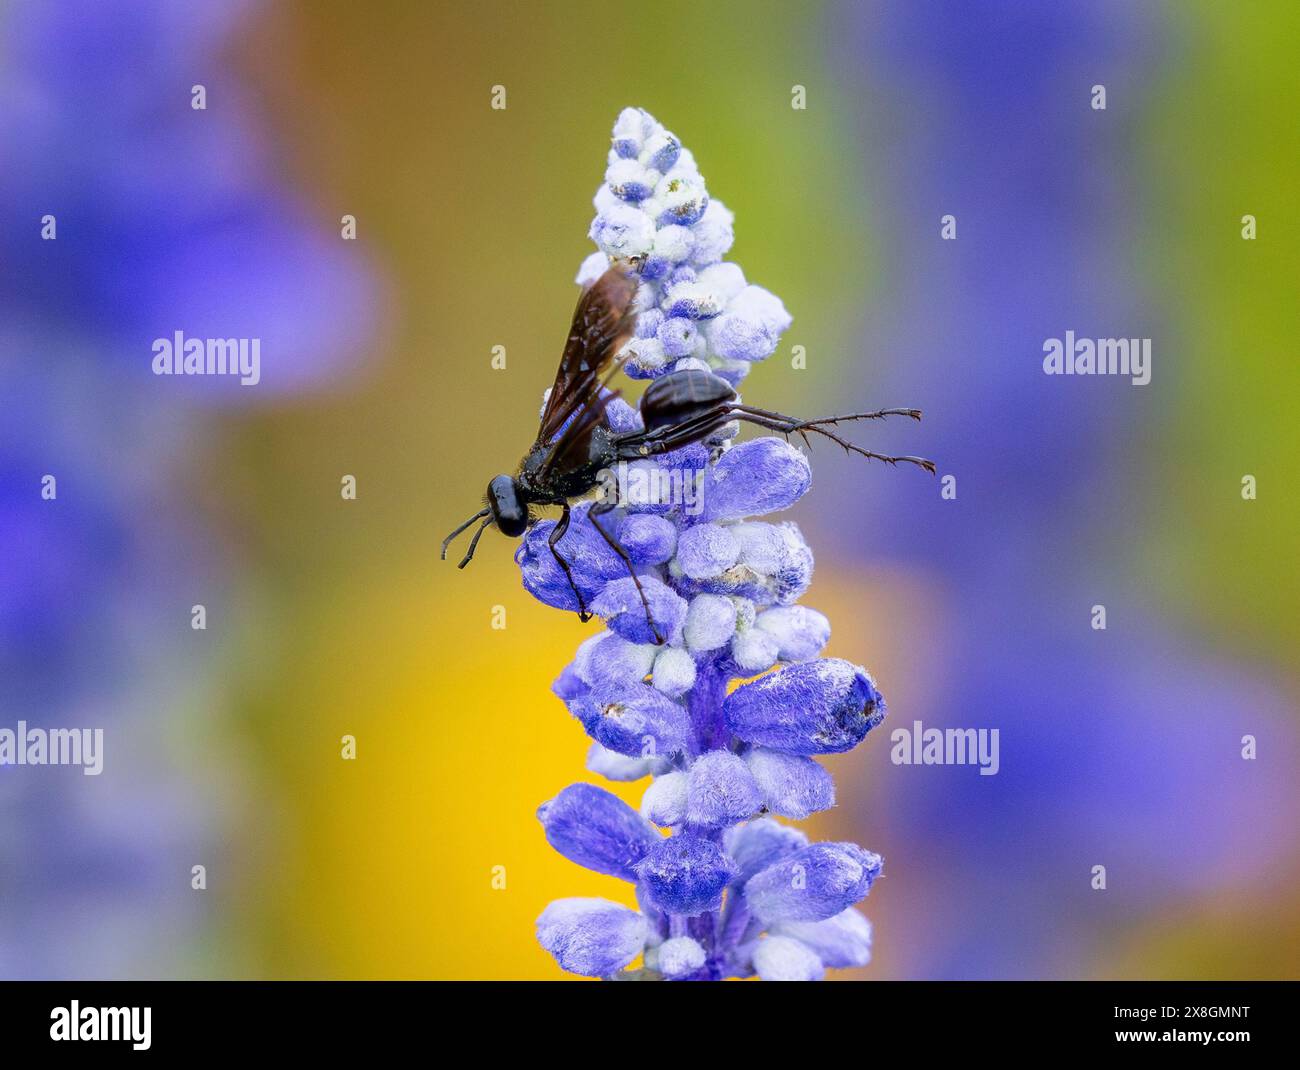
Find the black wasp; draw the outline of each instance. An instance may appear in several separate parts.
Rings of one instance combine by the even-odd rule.
[[[484,507],[453,531],[442,543],[443,560],[452,539],[481,519],[459,568],[470,563],[484,530],[493,523],[504,536],[519,537],[537,520],[533,506],[558,506],[563,512],[547,541],[576,596],[582,621],[591,619],[568,562],[557,547],[570,524],[571,502],[596,488],[601,473],[619,462],[649,458],[709,438],[737,419],[785,434],[822,434],[853,453],[891,463],[907,462],[935,472],[934,463],[918,457],[878,455],[845,440],[830,428],[841,422],[898,415],[920,419],[920,410],[895,408],[805,421],[741,403],[729,383],[704,369],[682,369],[652,380],[638,403],[643,429],[618,434],[608,426],[604,410],[620,392],[607,387],[623,363],[616,355],[633,332],[637,283],[624,264],[615,264],[580,297],[553,387],[543,409],[537,437],[514,477],[499,474],[489,482]],[[652,632],[663,643],[630,556],[600,521],[619,503],[605,499],[591,506],[588,516],[594,527],[625,564],[639,591]]]

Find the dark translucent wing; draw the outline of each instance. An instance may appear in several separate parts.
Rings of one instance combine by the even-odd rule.
[[[582,408],[556,439],[539,472],[540,477],[544,479],[552,473],[565,473],[580,467],[590,459],[590,444],[593,430],[602,423],[605,410],[614,399],[620,396],[620,391],[612,390],[595,397]]]
[[[633,303],[637,288],[636,278],[628,274],[625,266],[615,263],[580,297],[553,388],[543,411],[538,436],[538,442],[549,442],[569,418],[598,395],[601,380],[613,357],[632,331],[634,318]]]

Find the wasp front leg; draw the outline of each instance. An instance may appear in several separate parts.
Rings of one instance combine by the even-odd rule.
[[[583,623],[589,622],[593,615],[587,610],[585,600],[573,577],[571,566],[558,550],[557,545],[569,528],[571,513],[570,506],[566,503],[563,507],[562,515],[548,538],[548,546],[554,558],[561,568],[578,602],[578,616]]]

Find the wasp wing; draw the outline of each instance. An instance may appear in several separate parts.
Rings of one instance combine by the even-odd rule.
[[[537,442],[549,443],[572,417],[575,423],[583,422],[579,411],[600,396],[602,378],[610,367],[614,356],[631,334],[635,317],[633,305],[638,283],[625,265],[616,262],[580,297],[554,383],[542,413]]]

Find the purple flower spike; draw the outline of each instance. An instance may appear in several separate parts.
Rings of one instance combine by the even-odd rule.
[[[604,619],[608,629],[584,641],[552,688],[592,738],[586,768],[612,782],[646,781],[638,812],[594,784],[571,784],[537,811],[548,841],[564,856],[591,870],[633,881],[637,910],[593,899],[560,900],[539,918],[538,937],[565,970],[598,977],[617,975],[644,953],[638,979],[697,980],[757,976],[769,980],[818,980],[831,968],[862,965],[870,959],[870,925],[853,908],[880,871],[880,857],[848,843],[812,844],[803,832],[775,818],[799,820],[835,805],[834,781],[812,755],[848,750],[884,717],[884,702],[867,672],[846,661],[818,658],[831,636],[826,616],[796,604],[813,577],[813,554],[796,524],[755,519],[791,507],[811,486],[811,463],[799,449],[777,436],[738,442],[741,423],[723,421],[698,441],[664,454],[647,454],[618,468],[617,507],[603,523],[627,555],[622,559],[592,526],[586,501],[574,507],[560,550],[570,564],[579,599],[547,544],[555,521],[531,524],[516,557],[525,588],[546,604],[571,611],[581,606]],[[626,376],[645,380],[688,369],[710,372],[736,386],[757,363],[775,352],[791,320],[779,298],[747,280],[739,265],[723,261],[733,242],[733,215],[709,193],[692,154],[647,112],[629,107],[618,116],[589,234],[599,248],[580,265],[577,280],[589,287],[620,257],[639,274],[631,331],[617,355]],[[643,426],[638,408],[605,394],[604,427],[616,434]],[[729,694],[736,679],[752,679]]]
[[[736,689],[724,702],[723,713],[728,729],[742,740],[795,754],[810,755],[842,752],[851,749],[886,716],[885,703],[867,671],[841,659],[820,659],[787,667]]]
[[[609,792],[590,784],[573,784],[553,799],[539,807],[537,815],[543,826],[548,843],[568,859],[591,870],[631,881],[636,879],[633,867],[661,837],[654,827],[624,802]]]
[[[738,519],[780,511],[794,504],[811,486],[811,468],[807,456],[780,438],[764,437],[745,442],[727,451],[708,473],[704,488],[704,519],[717,521]]]
[[[603,977],[617,972],[629,964],[642,952],[649,934],[649,927],[645,918],[637,912],[604,899],[594,898],[567,898],[552,902],[537,919],[538,941],[555,957],[562,968],[569,972],[592,977]]]
[[[750,878],[744,887],[747,903],[755,916],[766,922],[820,921],[834,916],[864,898],[881,870],[883,862],[880,856],[850,843],[817,843],[804,848]]]
[[[721,904],[723,891],[738,872],[735,864],[714,841],[686,834],[680,834],[659,842],[635,868],[654,905],[669,913],[689,917],[717,909]]]

